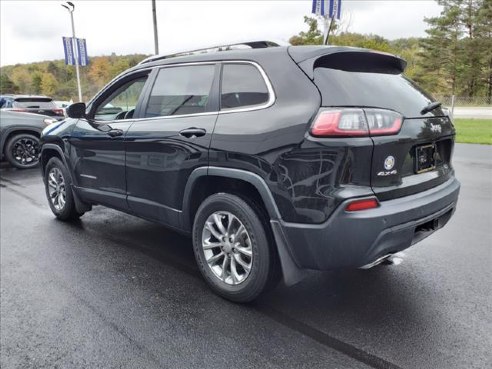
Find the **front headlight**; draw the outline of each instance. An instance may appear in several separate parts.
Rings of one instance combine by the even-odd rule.
[[[58,120],[50,118],[46,118],[42,121],[47,125],[48,125],[58,122]]]

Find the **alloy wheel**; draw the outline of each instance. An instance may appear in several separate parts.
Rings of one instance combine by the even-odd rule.
[[[236,216],[229,212],[221,211],[217,211],[209,216],[204,225],[202,233],[202,245],[206,262],[216,277],[229,285],[236,285],[245,281],[249,275],[252,267],[253,257],[251,238],[244,225]]]
[[[50,199],[54,207],[57,211],[61,211],[64,207],[66,202],[66,195],[65,180],[62,173],[60,169],[55,167],[49,171],[48,178],[48,190]]]
[[[28,137],[23,137],[18,140],[13,144],[11,152],[12,152],[12,156],[16,162],[22,166],[28,166],[38,161],[38,151],[39,145],[37,141]]]

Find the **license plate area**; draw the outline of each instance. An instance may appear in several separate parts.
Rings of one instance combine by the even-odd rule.
[[[436,166],[436,162],[435,158],[436,148],[435,144],[430,144],[426,145],[419,146],[415,148],[415,173],[421,173],[433,170]]]

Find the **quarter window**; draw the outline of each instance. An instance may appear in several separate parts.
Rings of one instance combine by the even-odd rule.
[[[267,102],[269,98],[268,90],[264,80],[259,70],[254,66],[250,64],[224,64],[222,74],[221,99],[221,110],[228,110],[237,108],[261,105]]]
[[[195,65],[189,66],[167,67],[160,70],[153,87],[145,113],[145,117],[151,117],[194,114],[210,111],[209,104],[209,97],[211,93],[215,72],[215,65]]]

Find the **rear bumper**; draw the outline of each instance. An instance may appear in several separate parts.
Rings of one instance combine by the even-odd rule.
[[[342,203],[325,223],[316,225],[288,223],[280,221],[272,221],[276,239],[283,242],[297,267],[305,269],[328,270],[347,267],[360,267],[373,262],[382,256],[403,250],[426,237],[446,224],[454,212],[457,203],[460,186],[459,181],[453,178],[438,186],[417,194],[383,202],[379,208],[357,212],[345,212],[346,203]]]

